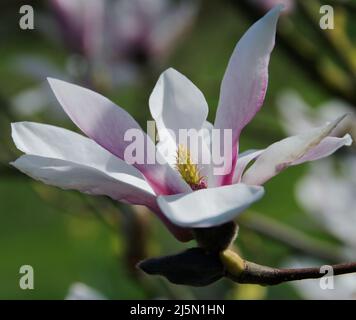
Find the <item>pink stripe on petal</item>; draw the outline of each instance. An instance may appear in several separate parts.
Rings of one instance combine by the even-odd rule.
[[[345,114],[334,121],[317,128],[312,129],[296,136],[289,137],[274,143],[264,150],[251,167],[243,174],[242,181],[244,183],[252,185],[261,185],[276,175],[289,166],[303,162],[323,157],[329,155],[343,145],[349,144],[350,140],[347,136],[343,138],[345,140],[335,140],[330,137],[326,138],[346,116]]]
[[[233,133],[232,142],[233,149],[231,154],[232,164],[232,168],[225,176],[220,178],[221,184],[231,183],[237,158],[238,143],[240,134],[242,130],[251,120],[262,106],[265,97],[268,81],[268,66],[271,52],[275,44],[276,25],[283,6],[277,6],[251,27],[239,41],[231,57],[222,82],[218,107],[215,123],[214,125],[216,129],[231,129]],[[225,154],[222,149],[221,154]]]
[[[350,146],[352,143],[352,139],[350,135],[346,134],[343,138],[335,137],[330,136],[325,138],[315,147],[308,152],[302,157],[291,164],[296,165],[309,161],[313,161],[321,159],[328,156],[332,154],[340,148],[344,146]]]

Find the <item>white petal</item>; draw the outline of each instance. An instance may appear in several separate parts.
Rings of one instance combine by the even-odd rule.
[[[321,159],[328,156],[332,154],[340,148],[344,146],[350,146],[352,143],[352,139],[350,135],[346,134],[343,138],[333,137],[327,137],[322,140],[317,146],[313,148],[302,157],[291,164],[296,165],[309,161],[313,161]]]
[[[155,154],[155,147],[151,139],[147,137],[138,124],[126,111],[116,105],[108,99],[97,93],[85,88],[62,81],[54,79],[48,79],[52,89],[63,108],[72,120],[85,134],[111,153],[124,160],[125,160],[125,152],[132,142],[125,139],[125,134],[130,130],[135,130],[136,133],[141,133],[143,139],[142,144],[142,149],[144,159],[139,163],[137,161],[133,164],[145,177],[157,194],[172,194],[180,192],[186,192],[191,189],[172,168],[162,160],[161,155]],[[148,156],[157,157],[157,160],[151,165]]]
[[[151,114],[156,122],[159,138],[160,136],[159,150],[165,153],[167,160],[171,164],[175,159],[177,148],[177,144],[185,145],[189,150],[193,161],[200,164],[200,168],[203,175],[210,176],[210,161],[211,159],[209,147],[205,144],[205,130],[201,131],[204,126],[208,111],[207,103],[201,91],[187,78],[176,70],[171,68],[162,73],[152,93],[149,101]],[[186,141],[184,136],[180,136],[183,130],[186,130],[187,134],[192,134],[193,142]],[[194,137],[202,137],[195,143]]]
[[[252,26],[249,29],[240,40],[236,46],[228,64],[221,86],[219,102],[214,125],[216,129],[228,129],[232,130],[232,146],[234,146],[229,157],[232,161],[232,170],[226,173],[228,182],[232,177],[237,154],[239,137],[242,130],[252,119],[262,106],[266,93],[268,81],[268,68],[271,52],[275,44],[276,25],[283,6],[277,6],[269,12]],[[221,150],[221,154],[226,154],[227,150]],[[227,178],[221,178],[222,183]]]
[[[87,194],[96,195],[105,195],[110,197],[115,200],[122,201],[127,203],[138,204],[149,206],[154,206],[155,196],[150,190],[146,190],[140,185],[141,181],[135,177],[124,173],[117,174],[116,179],[95,168],[72,162],[66,160],[56,159],[32,155],[23,155],[11,164],[24,173],[35,179],[43,182],[47,184],[65,189],[77,190]]]
[[[161,134],[161,130],[172,130],[178,139],[179,134],[179,129],[191,129],[200,130],[202,127],[208,113],[208,108],[206,100],[200,90],[186,77],[174,69],[171,68],[162,73],[150,97],[149,101],[150,109],[152,116],[156,122],[159,136]]]
[[[205,121],[203,125],[202,129],[204,140],[210,151],[211,153],[212,135],[212,131],[214,128],[213,124],[208,121]]]
[[[313,129],[299,135],[286,138],[271,145],[264,151],[242,177],[242,182],[253,185],[261,185],[287,167],[291,165],[296,161],[300,159],[318,145],[325,137],[331,133],[341,120],[345,118],[346,114],[336,120],[321,127]]]
[[[66,160],[98,169],[115,178],[116,173],[118,174],[123,173],[134,176],[143,181],[139,185],[145,184],[145,188],[152,190],[144,180],[142,174],[134,167],[129,165],[100,146],[92,140],[74,132],[66,129],[50,125],[31,122],[18,122],[11,124],[12,128],[12,137],[17,148],[23,152],[28,154],[58,159]]]
[[[242,175],[244,171],[250,162],[254,160],[259,156],[261,155],[264,150],[248,150],[248,151],[241,153],[236,164],[235,171],[233,178],[233,183],[238,183],[241,181]]]
[[[257,186],[249,186],[242,184],[236,184],[227,186],[197,190],[191,193],[180,194],[168,196],[159,196],[157,199],[158,204],[162,211],[172,223],[182,227],[199,228],[216,226],[232,220],[245,210],[254,202],[260,199],[264,193],[263,187]]]
[[[177,151],[177,147],[175,139],[174,141],[171,135],[167,134],[166,135],[160,136],[160,139],[156,146],[157,149],[167,162],[172,168],[175,168],[176,163]]]

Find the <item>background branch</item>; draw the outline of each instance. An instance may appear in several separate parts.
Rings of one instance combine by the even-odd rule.
[[[339,249],[331,244],[313,238],[295,229],[259,213],[253,211],[249,211],[248,214],[244,215],[238,220],[238,224],[273,240],[281,243],[296,251],[307,255],[311,257],[320,259],[329,263],[337,263],[343,260],[343,256]]]

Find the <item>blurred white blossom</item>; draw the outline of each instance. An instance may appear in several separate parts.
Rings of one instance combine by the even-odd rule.
[[[289,90],[279,96],[277,100],[277,105],[282,119],[281,123],[286,133],[292,135],[299,133],[303,131],[322,124],[340,114],[348,114],[349,116],[344,120],[342,124],[333,131],[333,136],[338,136],[348,132],[355,140],[356,136],[356,114],[353,107],[341,100],[334,99],[326,102],[316,108],[313,108],[306,103],[295,91]]]
[[[356,255],[356,159],[355,155],[350,155],[343,158],[338,164],[339,168],[336,168],[335,161],[327,160],[320,162],[318,166],[312,165],[308,174],[301,180],[297,186],[296,194],[299,202],[306,211],[314,215],[318,221],[320,221],[328,231],[348,245],[353,247]]]
[[[71,285],[68,292],[66,298],[65,296],[65,300],[106,300],[106,297],[96,290],[83,283],[77,282]]]
[[[296,189],[296,195],[298,202],[306,212],[312,215],[318,223],[322,225],[325,230],[344,243],[343,252],[346,260],[356,259],[356,153],[350,149],[337,157],[324,159],[317,164],[311,163],[308,172],[298,183]],[[326,103],[317,108],[313,108],[307,105],[297,93],[289,91],[282,94],[278,100],[278,107],[282,116],[282,123],[285,131],[291,134],[305,130],[321,123],[326,119],[340,112],[349,113],[347,120],[332,133],[335,135],[344,134],[347,130],[355,139],[356,133],[356,117],[352,107],[338,100],[333,100]],[[303,296],[309,299],[351,299],[356,298],[356,276],[352,274],[334,278],[335,290],[322,290],[319,284],[319,280],[298,281],[293,283]],[[291,261],[287,264],[294,267],[320,265],[320,262],[313,262],[301,259],[297,261]]]

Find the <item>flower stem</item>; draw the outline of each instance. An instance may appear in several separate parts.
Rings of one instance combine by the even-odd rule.
[[[253,211],[249,211],[246,215],[242,216],[238,221],[239,226],[245,227],[273,240],[277,241],[293,249],[298,252],[305,254],[311,257],[319,259],[331,263],[336,263],[343,260],[343,256],[337,246],[315,239],[291,227],[277,221],[269,217]]]

